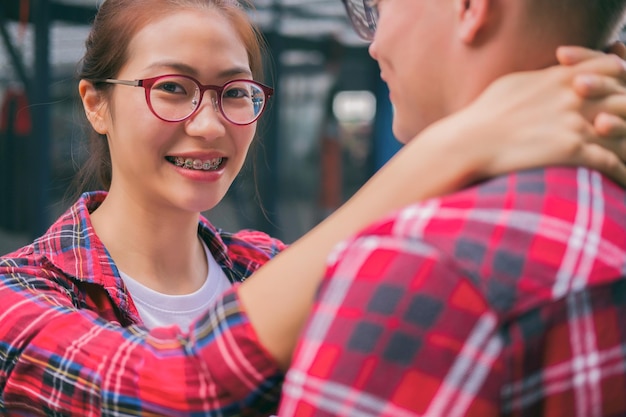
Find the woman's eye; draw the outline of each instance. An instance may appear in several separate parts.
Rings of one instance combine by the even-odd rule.
[[[248,91],[246,89],[242,88],[233,88],[226,90],[224,93],[224,97],[227,98],[241,98],[248,97],[249,95]]]
[[[179,94],[184,94],[186,93],[184,88],[180,85],[176,83],[170,82],[166,82],[153,87],[159,90],[161,90],[165,92]]]

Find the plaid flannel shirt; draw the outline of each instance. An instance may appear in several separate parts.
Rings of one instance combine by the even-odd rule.
[[[445,197],[410,206],[364,231],[334,252],[314,310],[285,381],[279,415],[287,417],[332,416],[446,416],[550,416],[589,417],[626,415],[626,192],[594,171],[572,168],[548,168],[500,177]]]
[[[282,243],[262,233],[251,231],[229,234],[217,230],[203,217],[199,223],[199,235],[207,244],[228,277],[235,285],[184,334],[176,327],[146,330],[111,258],[91,227],[89,215],[102,201],[106,194],[101,192],[83,195],[45,234],[31,245],[0,258],[0,415],[21,416],[212,416],[267,415],[276,410],[282,377],[273,360],[261,346],[238,300],[236,285],[285,247]]]

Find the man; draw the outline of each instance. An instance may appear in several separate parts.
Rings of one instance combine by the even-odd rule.
[[[406,416],[626,416],[626,192],[599,173],[581,168],[556,167],[520,172],[490,180],[445,197],[410,206],[373,225],[334,252],[315,309],[286,379],[280,416]],[[369,52],[380,64],[382,78],[388,83],[394,110],[393,133],[404,142],[439,119],[465,107],[499,76],[518,71],[538,69],[557,63],[553,53],[558,45],[579,45],[601,49],[617,33],[626,7],[625,0],[382,0],[369,7],[356,1],[344,1],[357,30],[369,37],[377,29]]]

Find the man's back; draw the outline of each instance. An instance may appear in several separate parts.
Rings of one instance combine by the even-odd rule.
[[[605,416],[626,414],[626,297],[626,192],[595,172],[584,169],[552,168],[503,176],[449,196],[409,207],[373,226],[339,249],[333,258],[313,316],[287,378],[281,415],[307,416],[315,404],[318,415],[413,415],[452,416],[456,415]]]

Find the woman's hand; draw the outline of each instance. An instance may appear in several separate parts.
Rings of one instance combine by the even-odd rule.
[[[468,177],[479,179],[517,170],[550,165],[580,165],[601,171],[626,187],[626,167],[623,162],[626,158],[626,66],[618,56],[572,47],[558,49],[557,56],[565,64],[542,70],[509,74],[495,81],[470,106],[437,124],[434,129],[449,129],[454,125],[469,140],[464,141],[449,134],[443,134],[449,142],[450,152],[459,154],[459,162],[468,161]]]
[[[573,85],[575,91],[582,97],[591,99],[613,94],[614,92],[624,91],[623,77],[620,79],[619,75],[612,77],[590,73],[575,77]],[[605,112],[600,112],[596,117],[594,121],[594,126],[598,135],[604,137],[615,137],[620,138],[626,136],[626,121],[621,117]],[[562,65],[575,65],[605,55],[604,53],[580,47],[562,47],[557,50],[557,58]],[[626,45],[621,42],[615,42],[606,50],[611,54],[615,55],[622,59],[626,59]],[[616,74],[623,70],[617,68]]]

